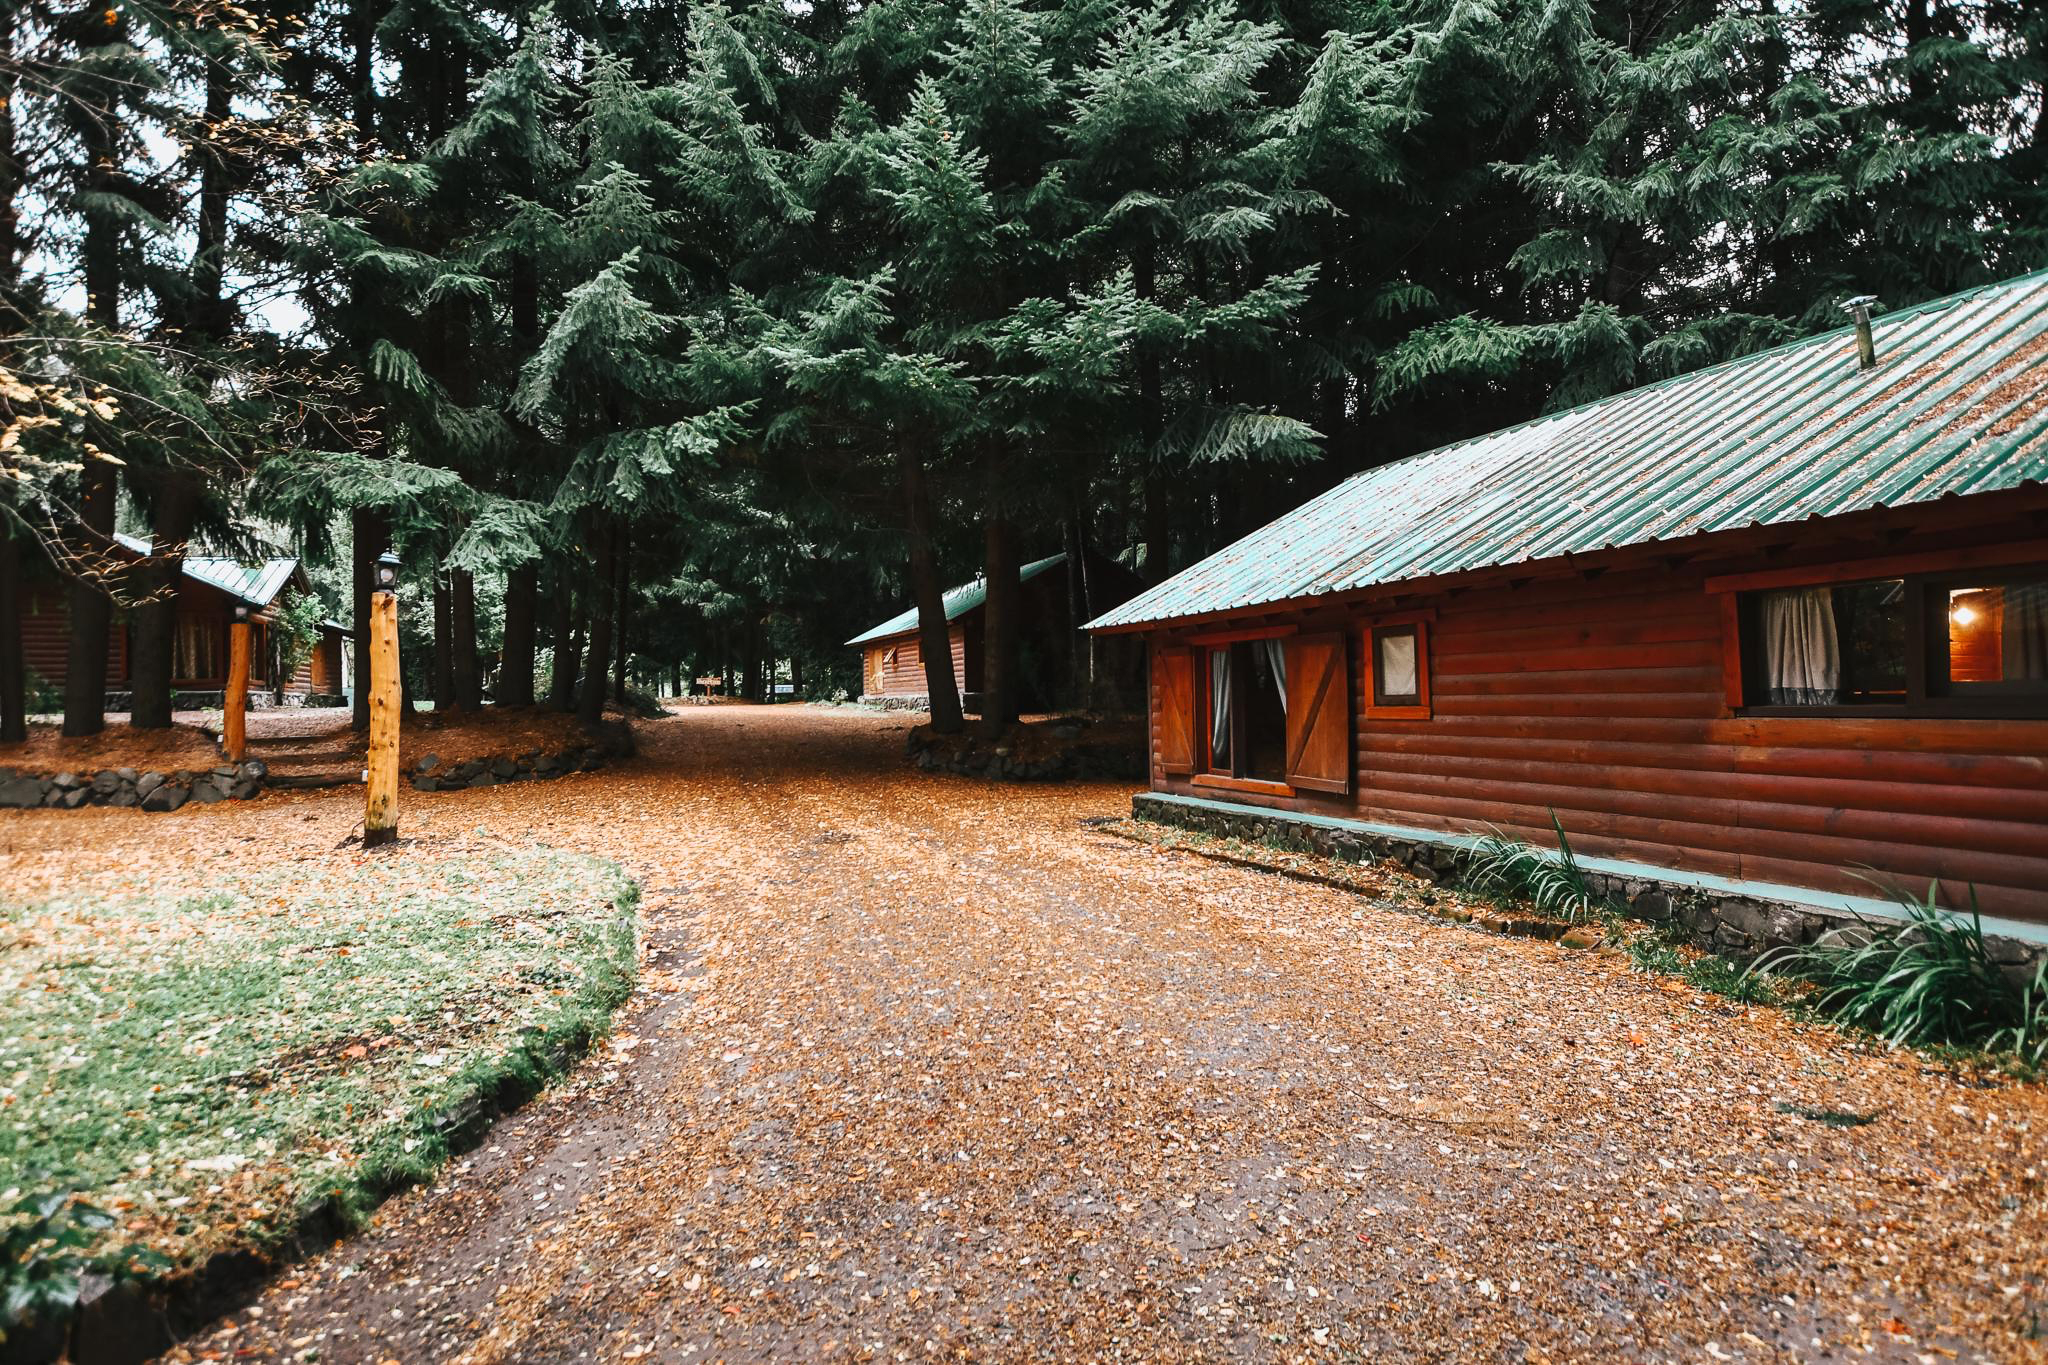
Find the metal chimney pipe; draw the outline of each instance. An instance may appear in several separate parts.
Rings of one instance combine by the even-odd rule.
[[[1876,368],[1877,360],[1871,323],[1871,309],[1880,302],[1874,295],[1859,295],[1845,301],[1841,306],[1851,314],[1854,323],[1859,370],[1867,371]]]

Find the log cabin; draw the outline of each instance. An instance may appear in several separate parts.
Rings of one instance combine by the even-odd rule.
[[[272,632],[280,610],[311,588],[302,566],[296,558],[278,557],[245,563],[230,557],[187,555],[177,588],[172,685],[182,707],[218,706],[227,681],[229,631],[237,605],[247,605],[253,632],[251,644],[251,704],[257,705],[345,695],[348,629],[332,619],[320,623],[318,642],[288,677],[280,679],[281,645]],[[68,595],[61,583],[24,585],[21,606],[24,663],[32,676],[54,690],[63,688],[70,642]],[[117,611],[108,651],[109,709],[119,711],[128,706],[131,624],[126,613]],[[138,561],[148,556],[149,543],[131,536],[116,535],[117,553]]]
[[[1026,712],[1079,703],[1084,698],[1073,697],[1070,668],[1076,648],[1088,648],[1081,639],[1074,600],[1106,606],[1128,599],[1139,587],[1136,575],[1119,563],[1092,553],[1085,556],[1085,572],[1077,576],[1065,572],[1069,556],[1061,553],[1024,564],[1019,571],[1020,636],[1025,687],[1019,702]],[[928,692],[915,605],[845,642],[863,653],[862,701],[922,708],[928,704]],[[978,577],[943,594],[955,683],[968,710],[977,710],[982,683],[986,581]],[[1136,649],[1095,649],[1091,664],[1097,695],[1115,697],[1120,691],[1133,699],[1141,692],[1142,656]],[[1086,619],[1086,605],[1077,616]]]
[[[1877,362],[1865,369],[1850,329],[1779,347],[1371,469],[1089,623],[1090,630],[1143,638],[1149,663],[1150,803],[1382,830],[1450,845],[1494,829],[1554,847],[1553,814],[1575,850],[1622,872],[1795,904],[1868,904],[1937,885],[1945,904],[2040,927],[2048,918],[2048,271],[1903,310],[1868,323]]]

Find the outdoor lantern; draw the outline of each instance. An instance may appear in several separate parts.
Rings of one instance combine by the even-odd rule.
[[[250,612],[249,605],[245,602],[237,602],[233,609],[234,619],[237,624],[246,624],[249,618]]]
[[[401,561],[393,552],[387,550],[376,562],[375,574],[376,584],[379,589],[389,591],[395,588]]]

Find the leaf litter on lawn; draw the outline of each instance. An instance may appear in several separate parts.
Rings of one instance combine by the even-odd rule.
[[[591,856],[470,838],[382,857],[340,852],[290,861],[214,864],[191,890],[61,895],[0,906],[0,1191],[69,1192],[117,1216],[107,1244],[137,1243],[185,1265],[224,1247],[264,1243],[286,1229],[308,1202],[423,1172],[438,1153],[423,1116],[488,1080],[536,1030],[584,1027],[623,993],[634,963],[633,898],[618,868]]]
[[[597,775],[455,794],[407,808],[408,837],[480,828],[614,857],[648,888],[647,927],[678,947],[624,1022],[637,1047],[607,1055],[498,1132],[462,1174],[389,1204],[373,1232],[308,1264],[192,1352],[350,1360],[935,1358],[1653,1360],[1866,1358],[2006,1361],[2039,1358],[2048,1098],[2038,1086],[1971,1087],[1953,1075],[1775,1010],[1732,1003],[1617,960],[1382,910],[1405,889],[1345,891],[1098,835],[1079,822],[1126,812],[1127,786],[990,784],[905,769],[901,718],[797,707],[719,707],[641,726],[641,757]],[[141,821],[110,824],[82,851],[39,811],[13,823],[1,871],[24,881],[102,876],[143,842]],[[359,801],[264,801],[193,829],[247,832],[275,857],[337,842],[360,813]],[[1882,1117],[1842,1128],[1779,1111],[1779,1103]]]

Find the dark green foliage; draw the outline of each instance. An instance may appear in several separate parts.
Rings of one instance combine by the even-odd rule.
[[[63,1321],[79,1301],[85,1273],[96,1270],[119,1278],[169,1270],[167,1258],[144,1248],[130,1246],[111,1252],[103,1250],[105,1234],[117,1224],[114,1215],[66,1193],[37,1193],[21,1199],[0,1213],[0,1345],[40,1324]]]
[[[1541,913],[1579,923],[1597,916],[1600,904],[1570,846],[1556,811],[1550,812],[1558,846],[1553,853],[1496,831],[1474,843],[1464,854],[1462,872],[1463,884],[1481,894],[1528,902]]]
[[[1817,943],[1775,950],[1757,961],[1750,974],[1778,973],[1803,978],[1815,986],[1812,1004],[1818,1012],[1902,1046],[1956,1046],[2012,1053],[2032,1067],[2048,1059],[2048,965],[2035,972],[2028,984],[2017,984],[1988,954],[1974,902],[1968,917],[1943,909],[1932,885],[1923,899],[1899,895],[1904,917],[1898,924],[1861,921],[1857,927],[1836,931]]]
[[[129,530],[246,544],[250,508],[298,533],[344,599],[367,559],[392,544],[453,626],[449,681],[466,705],[500,635],[526,654],[603,641],[583,685],[685,671],[859,686],[838,643],[922,591],[1059,549],[1088,548],[1156,578],[1364,467],[1834,325],[1844,296],[1872,292],[1894,307],[2048,263],[2048,122],[2039,115],[2045,32],[2039,6],[1847,0],[1802,5],[1614,0],[1138,3],[1134,0],[890,0],[854,7],[741,0],[664,9],[362,0],[275,10],[237,29],[149,0],[105,14],[28,0],[10,20],[0,79],[8,87],[0,184],[27,231],[0,242],[0,352],[41,379],[106,389],[119,414],[87,419],[88,440],[117,457]],[[25,440],[0,483],[0,516],[80,525],[88,474]],[[539,569],[539,601],[500,589],[520,567]],[[531,606],[517,631],[473,617]]]

